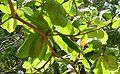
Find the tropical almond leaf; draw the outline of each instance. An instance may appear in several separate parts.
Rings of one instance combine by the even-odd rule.
[[[67,37],[61,34],[60,36],[65,43],[72,49],[74,49],[76,52],[80,52],[80,50],[78,46],[71,40]]]
[[[29,56],[29,52],[30,48],[33,43],[35,36],[35,34],[31,33],[26,39],[22,45],[21,45],[17,51],[16,56],[20,58],[25,58]]]
[[[47,11],[48,14],[51,21],[54,25],[58,25],[62,27],[65,27],[67,25],[68,21],[67,17],[66,16],[67,13],[66,12],[62,6],[62,5],[57,2],[53,0],[46,2],[42,8],[46,11]],[[56,14],[57,14],[57,15],[56,16]]]
[[[3,13],[7,14],[11,14],[11,12],[9,7],[5,6],[2,4],[0,4],[0,9]]]
[[[5,29],[10,33],[14,31],[17,25],[17,20],[12,18],[8,20],[3,24],[2,25],[1,27],[4,29]],[[8,14],[4,14],[2,18],[2,22],[3,22],[10,17]]]

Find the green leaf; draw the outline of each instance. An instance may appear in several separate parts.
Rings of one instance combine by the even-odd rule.
[[[100,40],[93,40],[89,43],[92,44],[94,49],[100,48],[98,49],[102,48],[102,44]]]
[[[11,14],[11,12],[9,7],[5,6],[2,4],[0,4],[0,9],[3,13],[7,14]]]
[[[40,61],[41,60],[44,58],[44,57],[47,50],[47,44],[44,42],[43,42],[41,52],[39,49],[40,52],[38,57]]]
[[[69,22],[68,20],[68,24],[64,27],[59,26],[55,26],[58,31],[63,34],[70,34],[73,28],[73,27],[70,20]]]
[[[109,19],[107,22],[103,17],[100,18],[99,16],[95,16],[92,20],[93,25],[96,25],[100,27],[105,26],[105,25],[110,23]]]
[[[4,3],[6,6],[8,3],[8,1],[6,0],[0,0],[0,3]]]
[[[98,30],[88,33],[88,37],[91,38],[97,37],[95,38],[99,39],[102,39],[104,36],[104,31],[102,30]],[[90,28],[88,32],[93,30],[95,28],[91,28],[91,30]]]
[[[30,45],[29,56],[32,58],[37,58],[39,55],[42,49],[43,43],[43,41],[41,37],[37,34],[38,35],[35,35],[34,39],[31,46]]]
[[[110,71],[107,69],[106,69],[104,61],[105,62],[106,62],[107,65],[107,61],[104,60],[106,59],[102,56],[101,55],[98,59],[98,61],[97,61],[95,69],[93,70],[95,74],[110,74]]]
[[[27,14],[30,16],[34,13],[33,12],[31,8],[29,7],[22,7],[21,9]]]
[[[77,18],[73,19],[73,23],[72,24],[75,28],[79,29],[79,28],[82,24],[82,20],[81,19],[76,17]]]
[[[120,18],[114,18],[113,21],[112,28],[118,28],[120,25]]]
[[[17,25],[17,20],[12,18],[8,20],[3,24],[2,25],[1,27],[4,29],[5,29],[10,33],[14,31]],[[4,14],[2,18],[2,22],[3,22],[10,17],[8,14]]]
[[[21,45],[17,51],[16,56],[19,58],[25,58],[29,56],[29,51],[32,44],[34,40],[35,36],[35,34],[31,33],[25,40],[25,42]],[[32,52],[32,51],[31,50],[31,52]]]
[[[49,28],[48,24],[43,17],[38,18],[32,17],[25,13],[25,17],[32,23],[34,24],[32,25],[34,25],[40,29],[45,30],[43,31],[47,31]]]
[[[80,63],[81,61],[85,68],[91,69],[90,68],[90,66],[88,62],[85,57],[83,57],[82,53],[80,57],[81,57]]]
[[[83,2],[85,0],[75,0],[77,6],[80,6]]]
[[[94,45],[90,44],[89,43],[88,48],[87,48],[82,52],[85,54],[89,53],[89,52],[93,51],[93,46]]]
[[[64,0],[58,0],[56,1],[60,3],[60,4],[64,2]]]
[[[102,30],[104,32],[104,36],[100,39],[99,39],[102,43],[103,44],[107,44],[108,37],[108,33],[107,35],[106,31]]]
[[[104,31],[102,30],[97,30],[97,36],[95,36],[99,39],[103,38],[104,36]]]
[[[88,38],[93,38],[97,36],[97,31],[92,32],[88,33]]]
[[[68,0],[70,1],[65,2],[62,4],[64,9],[65,9],[67,13],[70,13],[72,5],[73,0]]]
[[[68,21],[67,16],[66,18],[66,13],[64,9],[61,4],[60,4],[57,2],[53,0],[49,0],[51,1],[46,2],[42,8],[43,9],[47,12],[51,21],[54,25],[58,25],[62,27],[65,27],[67,25]],[[57,14],[57,15],[56,16],[56,14]]]
[[[103,73],[101,74],[110,74],[110,71],[109,70],[105,68],[104,63],[105,62],[101,62],[102,69]]]
[[[64,50],[67,54],[68,50],[67,47],[68,49],[68,45],[64,42],[60,36],[53,36],[53,38],[54,40],[61,49],[62,50]]]
[[[108,69],[113,70],[117,70],[118,68],[118,63],[117,58],[113,55],[108,55],[106,56],[108,61],[109,67]]]
[[[32,67],[29,61],[25,61],[22,66],[22,67],[26,69],[30,69]]]
[[[93,70],[95,74],[103,74],[101,63],[101,61],[99,59],[96,64],[96,66],[94,70]]]
[[[50,52],[45,54],[44,59],[35,66],[35,68],[39,69],[38,68],[41,68],[48,61],[48,63],[43,67],[45,71],[49,67],[50,63],[49,57],[51,59],[51,53]],[[49,61],[48,60],[49,60]]]
[[[78,46],[71,40],[67,37],[63,35],[60,35],[60,36],[65,43],[72,49],[73,49],[77,52],[80,52],[80,50]]]
[[[25,0],[17,0],[17,6],[22,6],[22,5]]]

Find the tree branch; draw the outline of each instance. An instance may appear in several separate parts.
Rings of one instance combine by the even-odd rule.
[[[43,40],[47,43],[50,48],[51,53],[55,54],[57,56],[53,48],[52,47],[51,43],[49,42],[47,37],[46,33],[39,29],[35,26],[34,26],[31,24],[25,21],[18,16],[15,12],[14,7],[13,9],[13,5],[11,1],[12,0],[8,0],[8,2],[11,12],[12,18],[19,20],[21,22],[34,30],[34,31],[39,33]]]
[[[15,12],[13,4],[11,0],[8,0],[8,2],[11,12],[12,17],[15,17],[16,12]]]

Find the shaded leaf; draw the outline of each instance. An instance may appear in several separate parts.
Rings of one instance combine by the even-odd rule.
[[[64,9],[61,4],[60,4],[57,2],[53,0],[46,2],[44,6],[43,7],[44,10],[46,10],[52,23],[55,25],[60,25],[58,26],[65,27],[67,25],[68,21],[67,16],[66,18],[66,13]],[[57,15],[56,16],[56,14],[57,14]]]
[[[34,13],[33,12],[31,8],[29,7],[22,7],[22,9],[24,12],[30,16]]]
[[[24,43],[21,45],[17,51],[16,56],[20,58],[25,58],[29,56],[29,51],[32,44],[34,40],[35,36],[35,34],[31,33],[26,39]],[[31,52],[32,52],[32,51],[31,50]]]
[[[25,17],[30,21],[32,22],[30,23],[34,23],[32,24],[36,26],[40,29],[45,30],[45,31],[49,29],[48,23],[47,23],[43,17],[39,18],[36,18],[32,17],[25,13]]]
[[[80,52],[80,50],[78,46],[72,41],[67,37],[63,35],[60,35],[62,39],[70,48],[75,50],[76,52]]]

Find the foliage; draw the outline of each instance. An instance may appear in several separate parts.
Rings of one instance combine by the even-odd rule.
[[[22,68],[26,69],[26,73],[54,73],[59,74],[66,73],[87,74],[85,73],[100,74],[109,74],[113,73],[115,74],[119,74],[119,57],[120,51],[119,38],[120,16],[119,18],[120,10],[120,1],[118,0],[32,0],[28,1],[24,0],[13,0],[15,1],[7,0],[1,0],[0,3],[0,10],[2,11],[1,28],[6,29],[9,33],[13,33],[15,31],[16,27],[22,25],[25,38],[24,42],[18,49],[15,55],[19,58],[27,58],[27,60],[23,62]],[[59,68],[60,67],[64,67],[62,72]],[[51,68],[52,72],[49,70]]]
[[[1,28],[0,29],[0,73],[16,73],[20,71],[24,70],[22,67],[23,60],[25,60],[25,59],[21,59],[17,58],[14,54],[16,53],[16,49],[20,48],[19,47],[23,42],[23,36],[19,29],[21,28],[18,27],[15,32],[14,32],[10,34]]]

